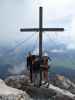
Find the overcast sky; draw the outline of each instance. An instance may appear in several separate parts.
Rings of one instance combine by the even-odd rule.
[[[38,27],[38,19],[39,15],[38,10],[39,12],[39,6],[43,6],[43,27],[64,27],[66,31],[58,33],[52,32],[54,33],[50,32],[44,34],[44,39],[47,41],[48,36],[46,35],[49,34],[51,38],[51,39],[56,40],[56,42],[61,44],[62,43],[66,44],[67,48],[70,49],[75,49],[75,0],[0,0],[0,44],[2,44],[7,43],[11,45],[11,44],[15,45],[13,44],[17,41],[18,43],[19,41],[24,39],[32,33],[22,33],[19,31],[21,27]]]

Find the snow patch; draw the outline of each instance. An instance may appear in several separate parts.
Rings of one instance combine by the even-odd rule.
[[[61,93],[59,94],[65,95],[71,98],[74,98],[75,96],[75,95],[68,91],[63,89],[61,89],[51,84],[50,83],[49,88],[57,92],[57,93]]]
[[[23,94],[26,93],[22,91],[11,87],[7,86],[4,81],[0,79],[0,95],[16,95]]]

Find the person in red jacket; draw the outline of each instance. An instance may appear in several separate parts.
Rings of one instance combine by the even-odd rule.
[[[44,65],[44,80],[47,81],[48,81],[48,58],[46,58],[48,57],[44,58],[44,63],[43,61]]]

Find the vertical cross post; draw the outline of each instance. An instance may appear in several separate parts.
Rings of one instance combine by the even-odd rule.
[[[40,7],[39,10],[39,56],[41,59],[42,55],[42,19],[43,21],[42,16],[42,7]]]
[[[42,13],[42,7],[40,7],[39,10],[39,51],[40,63],[41,64],[42,51],[42,19],[43,21],[42,16],[43,11]],[[39,85],[41,86],[42,76],[42,69],[40,67],[40,81]]]

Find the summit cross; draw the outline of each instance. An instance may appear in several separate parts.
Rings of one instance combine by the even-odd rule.
[[[43,7],[39,7],[39,27],[37,28],[21,28],[20,31],[23,32],[39,32],[39,54],[40,60],[41,62],[42,54],[42,41],[43,39],[42,40],[43,36],[43,32],[46,32],[44,31],[49,32],[47,31],[56,32],[63,32],[64,30],[64,28],[43,28]],[[41,86],[42,75],[41,71],[42,72],[40,69],[40,84]]]

